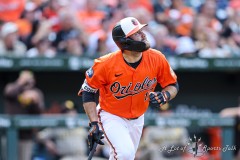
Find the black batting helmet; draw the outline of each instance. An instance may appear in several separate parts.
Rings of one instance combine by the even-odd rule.
[[[145,26],[148,24],[140,24],[138,20],[136,18],[132,17],[128,17],[119,21],[115,26],[112,31],[112,36],[114,41],[118,47],[122,50],[127,50],[139,52],[142,52],[148,49],[150,47],[146,45],[146,43],[140,41],[136,41],[128,37],[137,32]]]

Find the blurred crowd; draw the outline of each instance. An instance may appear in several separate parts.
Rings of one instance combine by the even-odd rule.
[[[118,49],[111,37],[111,31],[116,22],[127,16],[132,16],[138,19],[142,23],[148,23],[145,32],[151,44],[151,47],[160,50],[167,56],[180,56],[210,58],[217,58],[240,57],[240,0],[140,0],[70,0],[0,0],[0,56],[25,57],[46,57],[51,58],[57,56],[83,56],[91,58],[96,58],[103,55]]]

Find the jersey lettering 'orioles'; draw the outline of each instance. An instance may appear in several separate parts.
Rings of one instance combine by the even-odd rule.
[[[154,91],[154,90],[158,82],[162,88],[177,82],[177,78],[175,74],[172,70],[170,66],[167,62],[165,56],[160,52],[153,49],[149,49],[143,53],[142,60],[138,67],[135,69],[126,64],[123,58],[121,51],[117,51],[113,53],[104,56],[100,58],[95,60],[94,64],[90,70],[86,74],[86,80],[82,88],[79,93],[84,90],[86,91],[89,90],[93,91],[99,88],[100,92],[100,97],[99,102],[102,109],[110,113],[126,118],[132,118],[141,116],[147,109],[149,102],[146,97],[148,93]]]
[[[145,90],[151,90],[154,88],[152,87],[157,81],[155,77],[153,80],[149,80],[148,76],[141,84],[141,82],[137,82],[135,86],[133,87],[131,82],[127,85],[129,86],[120,86],[122,85],[118,82],[115,82],[111,85],[110,90],[113,94],[116,99],[120,99],[124,98],[128,96],[132,96],[137,94]],[[134,89],[132,91],[131,88],[132,88]]]

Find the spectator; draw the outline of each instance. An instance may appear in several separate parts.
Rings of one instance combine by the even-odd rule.
[[[40,115],[43,111],[45,106],[44,103],[44,97],[42,91],[35,86],[36,81],[34,76],[32,72],[30,71],[25,70],[20,73],[20,74],[17,80],[14,82],[7,84],[4,90],[5,106],[5,113],[9,115]],[[19,132],[18,155],[19,160],[30,160],[31,158],[32,151],[33,145],[33,139],[35,135],[36,131],[36,129],[20,129]]]
[[[165,10],[165,14],[167,15],[167,23],[169,26],[174,28],[176,34],[182,36],[189,36],[191,35],[192,25],[195,13],[193,9],[189,7],[184,4],[183,0],[171,0],[172,4],[171,4],[170,8],[169,8]]]
[[[108,52],[109,52],[106,44],[107,36],[107,32],[106,28],[108,23],[106,22],[101,24],[103,25],[103,29],[97,31],[91,34],[90,33],[89,40],[87,48],[87,57],[93,58],[97,58],[101,56],[102,56]]]
[[[233,25],[238,26],[234,24],[230,21],[226,21],[224,25],[223,30],[221,34],[219,45],[224,49],[231,53],[231,56],[234,57],[240,57],[240,47],[237,42],[235,38],[232,37],[237,37],[237,34],[233,33],[232,29],[230,27],[232,23]],[[239,28],[240,30],[240,27]]]
[[[216,32],[212,32],[207,35],[207,43],[206,47],[200,50],[198,54],[199,57],[204,58],[224,58],[231,57],[231,55],[229,51],[219,47],[218,45],[219,41],[219,36]]]
[[[24,56],[26,51],[26,47],[24,43],[18,40],[19,36],[18,35],[18,28],[16,24],[12,22],[8,22],[4,24],[1,29],[1,35],[2,39],[0,41],[0,56],[20,57],[22,57]]]
[[[207,23],[206,25],[207,21],[206,18],[205,18],[201,16],[197,16],[195,19],[193,24],[192,37],[194,40],[194,42],[196,49],[197,52],[202,49],[204,49],[207,45],[207,37],[209,36],[207,36],[210,31],[209,31],[207,27],[206,29]]]
[[[65,55],[85,56],[86,55],[91,58],[95,58],[108,52],[114,51],[118,48],[113,42],[109,31],[115,23],[124,17],[129,16],[136,17],[144,23],[152,24],[151,26],[158,24],[164,25],[168,30],[168,34],[173,38],[183,37],[175,47],[180,48],[180,52],[176,51],[180,55],[195,56],[195,53],[186,54],[182,52],[198,52],[208,46],[208,33],[215,32],[218,34],[220,40],[216,44],[226,51],[231,52],[230,57],[239,57],[240,40],[239,27],[239,4],[238,0],[232,0],[228,2],[227,0],[217,1],[208,0],[200,2],[179,0],[107,0],[100,1],[88,0],[79,1],[75,0],[70,1],[64,0],[33,0],[29,1],[21,0],[2,0],[0,3],[0,25],[9,22],[14,22],[18,28],[18,39],[24,43],[28,50],[32,48],[37,48],[37,46],[44,37],[48,36],[53,43],[53,47],[59,52]],[[160,38],[151,36],[152,32],[156,32],[151,29],[146,32],[147,36],[151,43],[151,47],[156,48],[161,42]],[[66,36],[73,30],[77,30],[79,36]],[[2,45],[3,37],[0,41],[0,55],[5,55]],[[188,49],[184,49],[180,44],[188,44],[192,45]],[[20,53],[15,53],[19,56],[25,56],[19,48]],[[11,46],[17,47],[18,45],[10,45],[7,50],[12,50]],[[225,31],[229,32],[229,37],[226,37]],[[68,29],[71,25],[75,26],[71,29]],[[7,54],[11,56],[16,54]],[[75,23],[74,25],[69,23]]]
[[[49,22],[50,24],[51,22],[51,30],[55,31],[53,32],[58,32],[60,28],[59,23],[59,15],[58,15],[61,10],[66,7],[67,7],[68,2],[63,0],[49,0],[43,8],[43,17],[45,17]]]
[[[129,11],[133,11],[137,9],[142,9],[146,10],[150,13],[153,13],[153,9],[154,11],[153,6],[151,0],[123,0],[122,4],[123,3],[124,3],[126,7],[127,7]]]
[[[30,58],[35,57],[45,57],[50,58],[55,57],[56,53],[55,48],[54,49],[51,45],[51,42],[48,37],[45,37],[41,39],[34,45],[36,46],[30,49],[26,52],[26,57]]]
[[[82,43],[81,42],[80,37],[80,33],[78,31],[74,30],[72,30],[72,31],[67,34],[69,35],[66,35],[64,40],[61,43],[58,49],[59,55],[79,56],[83,56],[85,50]]]
[[[203,3],[200,9],[200,12],[197,14],[196,19],[198,19],[198,17],[202,17],[203,20],[204,18],[204,27],[206,28],[205,31],[210,32],[215,32],[220,33],[220,32],[222,29],[222,25],[218,19],[216,17],[216,12],[217,6],[215,1],[205,1],[207,2]],[[198,21],[198,23],[202,23],[202,21]]]
[[[240,118],[240,105],[237,107],[231,107],[223,109],[220,113],[221,117],[232,117],[239,116]]]
[[[33,45],[31,41],[31,40],[33,36],[36,32],[39,27],[39,23],[42,19],[42,14],[41,7],[38,6],[36,2],[35,3],[32,1],[28,1],[25,6],[25,8],[22,14],[21,18],[14,22],[18,25],[19,29],[19,32],[20,40],[24,42],[29,50],[31,47],[32,49]]]
[[[151,30],[156,41],[156,46],[154,48],[161,51],[161,52],[165,54],[165,56],[172,56],[176,55],[175,48],[176,50],[177,42],[177,38],[169,35],[169,32],[167,27],[163,25],[157,25]]]
[[[25,5],[25,0],[1,0],[0,3],[0,21],[2,21],[7,22],[12,21],[12,22],[20,18],[21,15],[24,9]]]
[[[59,13],[59,18],[60,30],[57,32],[55,42],[54,40],[53,45],[57,47],[57,51],[61,54],[65,55],[69,55],[82,56],[85,50],[85,42],[83,39],[83,34],[79,28],[76,20],[74,17],[74,13],[69,10],[70,9],[64,9],[66,10],[61,10]]]
[[[121,5],[119,1],[113,0],[104,0],[103,3],[106,7],[102,7],[106,14],[102,20],[101,23],[101,27],[95,31],[91,33],[89,33],[87,47],[87,56],[91,58],[96,58],[112,51],[114,51],[118,49],[118,48],[112,39],[112,35],[111,33],[112,29],[117,21],[122,18],[125,17],[125,10],[123,5]]]
[[[169,2],[171,1],[161,0],[155,0],[153,3],[154,13],[154,17],[156,21],[160,24],[166,25],[166,23],[168,19],[167,15],[165,14],[165,10],[169,8],[170,6]]]
[[[190,57],[194,57],[196,56],[195,51],[196,53],[196,50],[194,42],[191,37],[187,36],[184,36],[180,37],[176,40],[178,41],[177,44],[176,50],[175,50],[177,55],[181,56]]]
[[[236,10],[233,10],[233,14],[230,18],[229,21],[230,21],[228,26],[229,28],[230,33],[232,38],[237,45],[240,46],[240,9]]]
[[[39,132],[37,136],[38,141],[39,141],[44,144],[47,150],[50,154],[53,159],[64,160],[74,160],[87,159],[87,147],[86,140],[87,132],[85,128],[71,128],[60,127],[56,128],[47,128]],[[61,105],[60,114],[71,117],[77,116],[77,111],[73,102],[69,100],[67,100]]]
[[[86,32],[88,34],[93,33],[93,32],[98,30],[101,29],[101,23],[102,21],[105,17],[105,12],[101,11],[98,7],[99,1],[91,0],[86,0],[85,2],[85,6],[83,10],[81,10],[77,13],[77,17],[80,24],[81,22],[82,29],[83,27],[83,32]]]

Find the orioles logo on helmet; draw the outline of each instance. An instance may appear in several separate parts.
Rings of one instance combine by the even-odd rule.
[[[138,25],[138,22],[134,19],[133,19],[130,21],[134,24],[132,25]]]

